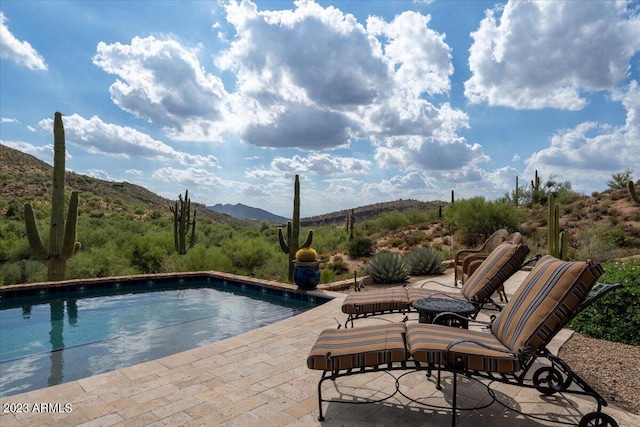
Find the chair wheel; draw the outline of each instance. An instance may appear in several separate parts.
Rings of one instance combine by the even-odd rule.
[[[579,424],[579,427],[619,427],[617,422],[610,416],[604,413],[600,412],[591,412],[582,417]]]
[[[550,395],[566,390],[569,384],[569,379],[565,382],[560,371],[552,367],[542,367],[535,372],[533,376],[533,384],[539,392],[545,395]]]

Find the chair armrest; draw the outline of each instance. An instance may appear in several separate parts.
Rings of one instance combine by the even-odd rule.
[[[421,284],[420,288],[424,288],[425,285],[429,283],[434,283],[444,287],[455,289],[459,290],[459,288],[434,280],[426,280]]]
[[[460,258],[463,257],[470,255],[470,254],[479,253],[481,252],[481,249],[464,249],[457,252],[455,258],[456,264],[460,264]]]

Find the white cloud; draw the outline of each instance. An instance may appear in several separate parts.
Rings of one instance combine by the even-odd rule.
[[[124,158],[137,157],[166,162],[177,162],[182,165],[205,166],[215,166],[218,162],[214,156],[193,155],[183,152],[177,151],[168,145],[132,128],[103,122],[100,118],[94,116],[90,119],[86,119],[76,114],[64,117],[65,134],[67,142],[83,149],[91,153],[99,153]],[[38,122],[41,128],[47,130],[53,129],[53,119],[45,119]]]
[[[394,77],[397,87],[407,90],[416,97],[424,93],[431,95],[447,93],[450,89],[450,77],[453,73],[451,49],[444,41],[444,35],[436,32],[428,27],[431,18],[412,11],[407,11],[395,17],[389,24],[377,17],[370,17],[367,22],[367,29],[370,34],[385,37],[389,41],[384,47],[384,52],[395,71]]]
[[[0,123],[11,123],[18,124],[20,123],[17,119],[11,118],[4,117],[0,118]]]
[[[294,173],[312,173],[321,176],[334,176],[338,174],[345,174],[354,175],[367,174],[370,169],[371,162],[367,160],[363,160],[347,157],[332,156],[327,154],[313,154],[306,157],[294,156],[292,158],[276,157],[272,160],[271,165],[272,170],[289,174]]]
[[[219,186],[224,185],[224,181],[215,174],[203,169],[197,168],[178,169],[171,167],[165,167],[155,171],[152,176],[152,178],[165,182],[169,182],[185,184],[191,184],[201,186]]]
[[[50,164],[53,164],[53,159],[54,155],[53,144],[49,144],[41,146],[36,146],[32,144],[27,142],[17,141],[12,141],[0,140],[0,144],[1,143],[9,147],[23,152],[31,155],[37,158]],[[71,159],[72,157],[67,151],[66,155],[66,159]]]
[[[108,172],[100,169],[90,169],[86,171],[85,170],[84,175],[98,179],[100,179],[106,181],[116,181],[116,179],[111,176],[110,176]]]
[[[353,139],[373,139],[379,147],[396,143],[386,138],[434,137],[444,143],[458,141],[457,129],[468,126],[466,115],[447,104],[436,106],[427,100],[427,96],[448,94],[453,71],[451,49],[446,43],[443,35],[429,28],[430,17],[414,12],[405,12],[388,23],[377,17],[369,18],[366,28],[353,17],[334,7],[325,8],[313,2],[295,2],[294,10],[259,11],[256,5],[248,1],[229,3],[226,8],[226,20],[235,27],[236,35],[228,49],[216,57],[216,64],[222,69],[236,74],[237,90],[231,97],[243,139],[251,144],[267,147],[291,147],[306,150],[317,150],[348,146]]]
[[[639,139],[640,135],[640,88],[637,81],[632,81],[626,89],[615,93],[613,98],[620,101],[627,111],[627,115],[625,125],[617,127],[596,122],[584,122],[572,128],[558,131],[552,136],[548,147],[533,154],[525,161],[528,175],[532,175],[536,169],[545,179],[562,171],[561,181],[581,182],[579,190],[589,191],[608,179],[613,172],[640,165]]]
[[[42,56],[26,41],[20,41],[9,31],[4,13],[0,10],[0,57],[11,60],[19,65],[23,65],[33,70],[43,71],[47,70],[47,66]]]
[[[135,169],[130,169],[125,171],[125,174],[130,175],[137,176],[141,176],[143,175],[143,171]]]
[[[197,49],[187,49],[175,40],[168,38],[161,40],[151,36],[144,38],[134,37],[128,46],[120,43],[108,44],[100,42],[92,62],[105,71],[120,77],[110,86],[110,92],[113,102],[123,109],[138,117],[145,118],[163,127],[170,137],[179,140],[206,141],[218,141],[222,132],[226,129],[225,121],[228,117],[228,96],[219,77],[205,72],[197,57]]]
[[[571,110],[581,110],[588,102],[585,96],[587,92],[614,89],[623,83],[628,74],[630,58],[640,50],[640,15],[628,15],[626,1],[510,1],[506,4],[487,11],[477,31],[471,34],[474,41],[470,49],[469,65],[473,76],[465,82],[465,94],[472,103],[486,102],[490,105],[498,105],[521,109],[540,109],[548,107]]]

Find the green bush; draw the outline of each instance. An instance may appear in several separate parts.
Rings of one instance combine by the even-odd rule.
[[[475,198],[459,200],[445,207],[444,216],[451,223],[458,233],[465,235],[470,235],[479,234],[488,236],[497,230],[503,228],[510,230],[517,230],[525,218],[525,213],[509,203],[498,201],[487,201],[482,197],[473,197]]]
[[[620,282],[624,287],[613,291],[594,303],[573,319],[569,327],[586,336],[633,345],[640,345],[640,289],[640,260],[635,259],[604,264],[605,272],[600,281],[604,283],[613,283]]]
[[[397,253],[384,250],[374,255],[365,266],[365,273],[371,277],[374,283],[386,284],[399,283],[407,282],[408,274],[402,256]]]
[[[361,236],[357,236],[349,242],[348,247],[348,254],[353,258],[357,258],[363,256],[369,256],[373,251],[375,244],[371,239]]]
[[[418,248],[413,251],[407,256],[406,261],[410,275],[426,275],[441,274],[442,270],[441,266],[442,262],[442,257],[439,251],[434,250],[430,248]]]

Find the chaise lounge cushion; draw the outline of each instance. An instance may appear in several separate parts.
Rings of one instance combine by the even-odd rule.
[[[521,244],[502,243],[495,249],[490,254],[464,283],[461,289],[462,294],[467,300],[481,302],[489,298],[495,291],[502,284],[518,270],[524,261],[530,250],[527,245]]]
[[[408,357],[403,336],[406,330],[404,323],[386,323],[382,325],[374,325],[348,329],[328,329],[321,332],[307,359],[307,366],[311,369],[331,371],[380,365],[388,363],[405,361]]]
[[[472,370],[505,373],[520,371],[520,360],[492,335],[481,331],[462,329],[439,325],[429,324],[413,323],[407,325],[407,341],[409,350],[413,359],[419,362],[440,366],[457,367],[458,357],[465,368]],[[445,352],[448,346],[455,342],[460,342],[452,347],[445,361]],[[469,340],[475,342],[463,342]]]
[[[386,289],[372,292],[364,292],[348,295],[342,306],[342,311],[347,314],[377,313],[386,312],[394,310],[407,310],[409,306],[406,287],[394,287]]]
[[[599,264],[593,264],[589,261],[585,262],[566,262],[548,255],[539,260],[534,268],[519,287],[511,301],[500,313],[493,322],[491,330],[498,340],[505,346],[515,351],[525,351],[534,350],[546,342],[553,332],[564,323],[584,299],[603,272]]]

